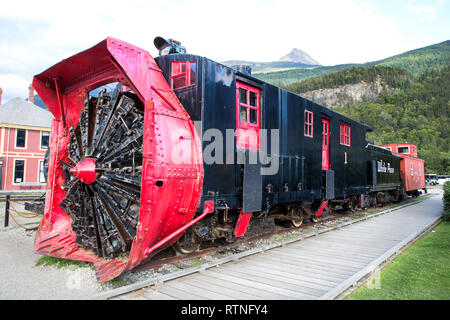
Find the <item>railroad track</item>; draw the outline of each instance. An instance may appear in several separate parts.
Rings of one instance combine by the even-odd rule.
[[[260,247],[253,248],[240,252],[193,267],[188,268],[155,277],[98,294],[88,299],[104,299],[119,298],[139,289],[161,284],[190,274],[201,273],[209,269],[223,265],[233,261],[238,261],[243,258],[253,256],[259,253],[263,253],[272,249],[286,246],[334,230],[342,229],[347,226],[371,219],[418,203],[412,199],[400,206],[395,207],[373,214],[368,215],[330,227],[324,227],[305,235],[305,234]],[[207,255],[222,250],[228,250],[232,251],[233,248],[244,243],[238,242],[230,245],[211,248],[188,255],[177,257],[170,257],[162,258],[156,261],[152,261],[138,268],[138,270],[145,270],[158,267],[164,264],[175,263],[185,259],[190,259]],[[358,279],[352,279],[347,283],[340,286],[338,290],[334,290],[332,295],[324,296],[325,299],[334,298],[353,285],[360,279],[373,272],[376,266],[372,266],[363,270],[357,274]],[[290,229],[279,230],[267,233],[246,239],[246,242],[253,242],[278,234],[288,233],[294,230],[298,231],[299,228],[288,228]],[[323,220],[316,224],[320,225],[325,222],[334,220],[339,218],[334,216]],[[418,232],[414,237],[408,240],[408,243],[421,236],[422,232]],[[388,257],[381,260],[377,266],[386,261],[392,254]],[[396,248],[393,255],[401,249]],[[402,248],[406,245],[402,243]],[[307,224],[305,227],[312,226]]]
[[[45,194],[27,195],[21,195],[15,194],[10,196],[10,200],[13,201],[31,201],[39,198]],[[0,197],[0,201],[5,201],[6,199],[6,195],[1,195]]]

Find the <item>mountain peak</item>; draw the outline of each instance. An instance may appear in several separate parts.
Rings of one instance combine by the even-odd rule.
[[[298,62],[311,65],[321,65],[317,61],[312,58],[306,53],[298,48],[293,48],[290,53],[286,55],[279,59],[279,61],[285,61]]]

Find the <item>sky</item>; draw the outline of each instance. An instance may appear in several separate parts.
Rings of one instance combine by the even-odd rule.
[[[294,48],[299,48],[323,65],[333,65],[345,63],[362,63],[381,59],[407,51],[441,42],[450,39],[450,0],[296,0],[229,0],[225,1],[203,0],[146,0],[97,0],[93,1],[79,0],[54,1],[50,0],[16,0],[2,2],[0,13],[0,86],[3,90],[2,104],[16,97],[27,98],[29,85],[34,75],[43,71],[60,61],[92,46],[109,36],[117,38],[147,50],[154,56],[158,56],[152,40],[157,36],[179,40],[186,48],[188,53],[204,56],[216,61],[234,60],[261,61],[276,61]]]

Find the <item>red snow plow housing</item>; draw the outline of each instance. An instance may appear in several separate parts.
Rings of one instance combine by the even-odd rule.
[[[147,51],[119,40],[110,37],[91,48],[62,61],[33,78],[33,86],[54,116],[51,134],[49,164],[44,215],[35,240],[34,252],[56,257],[93,262],[98,280],[102,282],[110,280],[131,269],[176,241],[189,226],[214,210],[207,202],[203,214],[194,219],[199,206],[203,179],[203,170],[200,140],[187,113],[170,88],[153,58]],[[116,213],[112,193],[121,195],[120,188],[111,185],[110,194],[102,188],[107,175],[108,166],[100,168],[101,159],[85,150],[76,164],[69,156],[72,130],[82,125],[81,120],[86,104],[86,96],[91,90],[112,82],[118,82],[127,87],[138,97],[143,106],[139,111],[143,118],[143,128],[140,138],[142,164],[139,168],[139,181],[133,194],[139,194],[135,211],[138,218],[134,233],[127,233]],[[74,226],[77,222],[79,228],[87,228],[69,214],[61,206],[69,191],[66,182],[68,175],[86,193],[77,192],[90,198],[81,206],[92,205],[95,226],[107,220],[112,222],[110,227],[120,231],[115,234],[118,240],[128,241],[127,250],[113,258],[108,258],[101,254],[101,240],[109,236],[99,232],[92,238],[97,241],[97,252],[86,246],[79,246]],[[96,121],[90,121],[93,127],[86,125],[91,140]],[[102,208],[105,218],[99,219],[98,208]],[[123,115],[111,112],[110,118],[119,118]],[[64,171],[65,166],[69,166],[71,175]],[[105,164],[108,159],[108,155],[102,155]],[[129,185],[122,181],[122,185]]]

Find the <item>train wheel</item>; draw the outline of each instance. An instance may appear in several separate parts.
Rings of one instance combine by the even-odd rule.
[[[172,246],[174,250],[178,253],[183,254],[189,254],[198,251],[200,247],[200,244],[194,243],[196,244],[189,245],[189,246],[181,244],[178,242],[173,245]]]
[[[294,227],[296,228],[300,227],[303,223],[303,217],[297,218],[300,219],[296,221],[292,220],[290,220],[290,224]]]
[[[292,207],[289,211],[289,216],[296,219],[296,221],[292,220],[289,220],[289,224],[293,227],[297,228],[301,226],[303,223],[304,217],[303,219],[302,211],[300,207]]]
[[[350,204],[349,208],[350,212],[355,212],[357,209],[358,200],[356,196],[353,196],[350,201]]]

